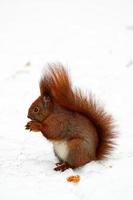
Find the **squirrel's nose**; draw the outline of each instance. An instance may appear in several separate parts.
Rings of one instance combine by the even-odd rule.
[[[28,112],[27,118],[30,118],[30,114]]]

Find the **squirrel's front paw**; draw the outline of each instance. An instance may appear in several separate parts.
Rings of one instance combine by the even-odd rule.
[[[36,131],[34,132],[40,131],[41,124],[38,122],[34,121],[30,121],[25,125],[25,129],[29,130],[28,129],[31,131]]]
[[[30,125],[31,121],[29,122],[25,125],[25,129],[28,129],[26,130],[30,129]]]

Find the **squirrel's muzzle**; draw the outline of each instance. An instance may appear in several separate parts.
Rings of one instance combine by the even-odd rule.
[[[31,116],[28,112],[27,118],[30,118],[31,120]]]

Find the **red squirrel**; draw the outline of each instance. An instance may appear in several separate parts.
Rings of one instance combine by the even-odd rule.
[[[31,120],[26,125],[26,129],[37,132],[38,130],[42,133],[44,137],[51,141],[53,144],[55,155],[58,157],[59,161],[54,169],[57,171],[63,171],[69,168],[76,168],[82,166],[87,163],[93,160],[101,160],[107,157],[110,153],[113,148],[114,144],[113,139],[115,136],[113,128],[113,123],[112,116],[107,113],[96,101],[92,95],[86,96],[81,91],[80,89],[73,89],[71,83],[68,72],[65,69],[61,64],[52,64],[48,69],[42,76],[40,83],[40,95],[31,105],[28,111],[28,116]]]

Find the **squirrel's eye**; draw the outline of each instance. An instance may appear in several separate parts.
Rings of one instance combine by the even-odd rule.
[[[34,109],[34,112],[38,112],[39,110],[38,106],[37,108],[36,106]]]

